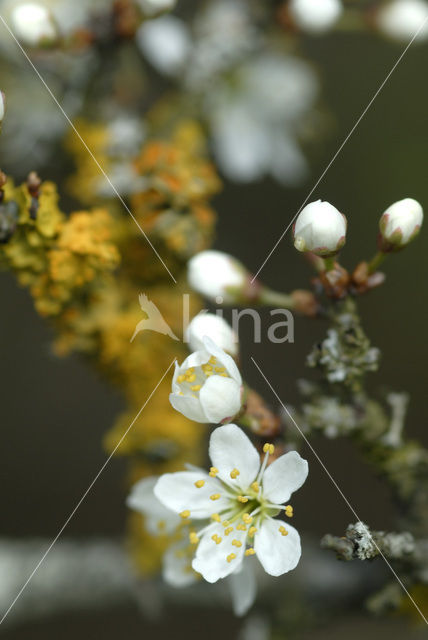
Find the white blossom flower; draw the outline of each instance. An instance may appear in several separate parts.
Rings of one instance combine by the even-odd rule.
[[[343,11],[343,6],[341,0],[291,0],[289,7],[290,14],[296,26],[307,32],[317,34],[326,32],[332,27],[339,18]]]
[[[211,435],[209,453],[213,465],[208,473],[197,469],[162,475],[155,486],[155,495],[164,505],[185,519],[189,518],[193,521],[211,519],[211,523],[190,534],[191,543],[197,545],[192,567],[209,582],[213,583],[232,574],[239,575],[244,560],[255,554],[265,571],[270,575],[279,576],[295,568],[301,556],[300,538],[296,529],[275,517],[282,512],[290,518],[293,512],[291,505],[286,505],[292,493],[302,486],[308,474],[308,464],[294,451],[284,454],[267,467],[268,460],[274,449],[273,445],[267,443],[264,447],[265,456],[261,465],[258,452],[241,429],[232,423],[218,428]]]
[[[244,290],[249,283],[250,279],[249,274],[243,265],[237,260],[224,252],[209,250],[197,254],[188,261],[188,271],[187,275],[190,286],[196,291],[207,298],[215,300],[216,297],[221,296],[226,304],[235,302],[240,293]]]
[[[410,41],[416,34],[420,28],[424,25],[417,37],[417,41],[426,40],[428,37],[428,23],[425,22],[428,14],[428,3],[424,0],[394,0],[381,7],[376,17],[378,29],[389,37],[401,41]]]
[[[215,344],[209,337],[205,335],[203,339],[204,349],[192,353],[180,366],[176,363],[172,386],[172,392],[169,397],[172,406],[178,411],[190,419],[202,423],[219,423],[230,420],[240,411],[242,403],[242,379],[234,360]]]
[[[319,200],[309,204],[302,210],[297,219],[294,226],[294,243],[296,248],[300,251],[309,251],[321,256],[327,257],[335,254],[345,245],[347,224],[346,217],[337,210],[334,206],[329,203]]]
[[[185,337],[192,351],[204,350],[203,338],[207,336],[212,339],[215,344],[222,349],[233,356],[237,356],[239,340],[236,333],[223,317],[216,314],[202,312],[193,318],[186,330]]]
[[[411,198],[406,198],[393,204],[383,213],[379,223],[381,235],[381,246],[384,250],[395,249],[399,249],[405,246],[418,235],[423,221],[423,210],[420,204],[415,200]]]
[[[191,528],[190,520],[185,523],[181,517],[166,507],[156,498],[153,490],[159,478],[153,476],[142,479],[133,486],[130,494],[127,499],[127,506],[132,509],[144,515],[144,526],[151,535],[158,536],[162,535],[169,536],[174,540],[168,547],[163,557],[162,570],[164,580],[173,587],[185,587],[197,581],[197,574],[192,568],[191,563],[194,555],[192,550],[189,546],[189,532]]]
[[[151,535],[160,536],[169,536],[172,542],[167,547],[162,559],[162,573],[164,581],[174,587],[182,588],[191,585],[199,579],[199,575],[192,567],[192,562],[197,548],[193,545],[189,545],[189,535],[196,533],[195,523],[189,518],[181,517],[173,511],[164,506],[153,493],[159,477],[149,477],[141,480],[134,485],[127,500],[127,506],[140,513],[144,516],[144,526]],[[255,573],[250,563],[244,563],[240,572],[230,575],[228,582],[235,614],[240,616],[246,613],[255,600],[257,588]],[[197,524],[201,525],[200,519]]]
[[[58,36],[58,31],[52,15],[48,8],[39,3],[31,2],[19,4],[11,11],[11,24],[13,32],[18,39],[25,44],[31,46],[37,46],[46,43],[54,42]]]
[[[189,30],[184,22],[175,16],[168,15],[149,21],[142,24],[137,33],[136,38],[137,43],[149,62],[161,73],[173,76],[182,72],[191,47],[191,42]]]

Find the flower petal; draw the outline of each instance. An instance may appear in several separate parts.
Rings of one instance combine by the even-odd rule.
[[[301,554],[300,536],[296,529],[287,523],[283,525],[281,520],[269,518],[264,520],[255,536],[254,548],[260,562],[267,573],[273,576],[279,576],[295,568],[299,561]],[[284,526],[288,534],[284,536],[279,529]]]
[[[210,357],[210,353],[204,350],[200,350],[192,353],[187,357],[179,367],[180,373],[184,373],[187,369],[193,367],[197,367],[207,363]]]
[[[226,419],[231,419],[241,410],[241,387],[235,380],[217,375],[213,375],[207,379],[199,394],[199,399],[204,413],[211,423],[219,423]]]
[[[188,540],[183,540],[170,546],[166,551],[163,557],[163,579],[169,584],[174,587],[185,587],[192,584],[197,581],[197,576],[191,565],[191,558],[188,553],[189,544]]]
[[[244,557],[246,532],[235,531],[227,536],[224,533],[225,529],[221,524],[215,523],[207,528],[203,535],[197,548],[195,558],[192,563],[193,569],[202,575],[204,579],[211,583],[225,577],[238,569]],[[218,544],[211,537],[216,534],[222,541]],[[238,547],[231,543],[235,540],[240,542],[242,546]],[[230,554],[234,554],[234,558],[230,558]]]
[[[294,450],[283,455],[276,460],[268,467],[263,475],[262,483],[264,497],[274,504],[282,504],[289,500],[291,494],[302,486],[306,479],[308,474],[308,463]]]
[[[142,479],[132,487],[131,492],[127,499],[126,503],[128,507],[141,513],[145,516],[145,527],[152,535],[166,534],[170,534],[175,531],[176,527],[180,524],[181,518],[162,504],[154,494],[154,488],[159,478],[154,476]]]
[[[213,432],[210,439],[209,449],[209,453],[213,466],[219,469],[218,476],[230,485],[247,489],[256,478],[260,467],[260,458],[257,451],[249,439],[241,429],[234,424],[229,424],[217,428]],[[239,470],[239,474],[235,480],[231,480],[230,473],[235,469]]]
[[[222,485],[215,478],[211,478],[205,471],[204,475],[197,471],[184,471],[180,472],[172,473],[162,475],[158,480],[155,487],[154,492],[156,496],[164,506],[177,513],[188,510],[192,519],[201,519],[209,517],[214,513],[224,510],[229,504],[229,499],[225,497]],[[204,480],[205,485],[199,488],[194,483],[200,480]],[[211,495],[221,494],[220,498],[216,500],[209,499]]]
[[[181,395],[178,393],[171,393],[168,397],[173,408],[189,419],[201,423],[208,423],[210,421],[204,412],[200,402],[199,398],[188,395]]]
[[[253,561],[249,558],[241,562],[240,570],[232,573],[228,579],[229,586],[231,594],[233,608],[235,615],[242,616],[246,614],[253,604],[256,598],[257,592],[257,583],[255,574]]]
[[[219,361],[227,370],[230,376],[240,385],[242,385],[242,378],[238,368],[233,358],[215,344],[215,342],[208,336],[204,336],[203,341],[206,350],[219,360]]]

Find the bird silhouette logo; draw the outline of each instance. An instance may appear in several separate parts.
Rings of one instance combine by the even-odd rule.
[[[180,340],[173,332],[156,306],[146,295],[141,293],[139,296],[139,303],[142,310],[147,316],[137,324],[136,328],[130,342],[133,342],[138,333],[147,330],[155,331],[155,332],[170,336],[173,340]]]

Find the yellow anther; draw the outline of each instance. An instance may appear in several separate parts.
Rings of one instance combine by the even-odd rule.
[[[238,548],[242,546],[242,542],[236,539],[233,539],[232,541],[232,545],[237,547]]]
[[[199,391],[201,389],[201,385],[193,385],[192,387],[191,385],[191,390],[197,392],[195,391]]]
[[[233,527],[231,526],[229,527],[227,527],[224,532],[227,537],[233,530]]]
[[[234,468],[230,473],[230,476],[232,479],[236,479],[239,474],[240,476],[240,471],[238,469]]]
[[[195,381],[196,379],[196,375],[194,374],[189,374],[191,375],[187,375],[186,378],[187,382],[189,382],[190,383]]]
[[[180,516],[184,519],[188,518],[190,516],[190,512],[189,510],[185,510],[180,513]]]
[[[191,367],[187,369],[185,373],[187,374],[185,375],[190,374],[191,374],[195,372],[195,368],[193,367]]]
[[[251,484],[251,488],[257,493],[259,492],[260,488],[259,484],[256,481]]]
[[[218,468],[214,467],[211,467],[209,473],[210,477],[216,477],[219,471]]]
[[[247,529],[245,524],[238,524],[236,527],[237,530],[246,531]]]
[[[293,517],[293,507],[291,505],[287,505],[285,508],[285,513],[287,517]]]
[[[217,522],[220,522],[221,520],[220,515],[217,513],[215,513],[211,515],[211,519]]]
[[[263,452],[266,453],[273,454],[275,449],[274,445],[269,443],[265,443],[263,447]]]
[[[213,368],[210,364],[206,364],[201,366],[202,370],[206,373],[207,372],[211,372]]]
[[[223,539],[216,534],[213,534],[211,537],[211,538],[216,544],[220,544],[222,540]]]
[[[182,383],[185,379],[185,375],[182,374],[177,377],[177,381],[178,383]]]
[[[210,499],[214,501],[220,499],[220,497],[221,497],[219,493],[215,493],[217,494],[212,494],[210,497]]]
[[[256,532],[257,532],[257,528],[254,526],[250,527],[250,528],[248,532],[249,536],[253,537]]]
[[[202,488],[204,486],[205,482],[205,480],[199,480],[194,483],[197,488]]]
[[[217,360],[216,357],[212,356],[211,356],[208,362],[213,365],[217,364]]]
[[[221,373],[217,375],[221,376],[219,377],[229,377],[227,373]]]
[[[199,540],[199,539],[196,533],[195,532],[191,532],[189,535],[189,539],[191,544],[198,544]]]
[[[224,373],[226,371],[225,367],[216,367],[214,368],[215,372],[220,373]]]
[[[208,377],[212,376],[213,374],[214,376],[213,372],[211,372],[207,371],[206,373],[205,371],[205,376]]]
[[[242,503],[247,503],[249,499],[247,497],[243,496],[241,496],[241,495],[237,497],[237,500]]]
[[[252,516],[251,516],[247,513],[245,513],[242,517],[243,521],[247,524],[251,524],[251,523],[253,520]]]
[[[279,528],[279,532],[280,532],[282,536],[286,536],[288,535],[288,531],[286,530],[284,526],[280,526]]]
[[[236,554],[232,553],[227,556],[227,562],[229,562],[229,563],[234,559],[236,558]]]
[[[228,527],[230,524],[230,522],[226,520],[225,519],[222,523],[222,524],[224,527]]]
[[[255,552],[254,548],[248,548],[245,552],[245,556],[250,556],[255,554]]]

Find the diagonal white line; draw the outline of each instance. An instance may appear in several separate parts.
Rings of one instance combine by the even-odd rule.
[[[296,219],[299,214],[307,203],[314,192],[325,176],[361,122],[395,70],[406,54],[412,44],[428,21],[428,14],[423,22],[395,63],[356,122],[330,161],[300,207],[267,256],[250,282],[253,283],[260,273]]]
[[[343,499],[350,510],[358,521],[362,522],[356,511],[347,498],[325,465],[308,439],[300,428],[287,408],[282,401],[270,382],[267,378],[254,358],[250,358],[267,384],[296,428],[327,475]],[[367,527],[367,532],[370,537],[372,542],[388,567],[391,571],[403,590],[409,598],[428,627],[428,621],[423,613],[413,598],[396,572],[375,541]]]
[[[80,134],[42,76],[31,60],[26,52],[2,16],[0,14],[0,20],[17,45],[24,56],[62,114],[100,171],[106,179],[117,197],[138,228],[173,281],[177,283],[175,278],[156,249],[127,205],[107,174],[100,164],[94,154]]]
[[[175,361],[174,359],[162,376],[131,423],[122,436],[115,447],[102,466],[80,499],[39,561],[0,620],[0,625],[2,624],[38,570],[50,552],[89,493],[107,466],[117,450],[149,402],[168,373]]]

